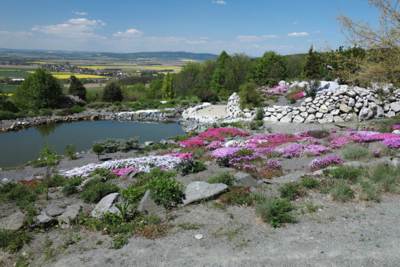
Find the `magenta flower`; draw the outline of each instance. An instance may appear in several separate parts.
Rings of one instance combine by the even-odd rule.
[[[339,165],[344,163],[344,162],[339,156],[335,155],[331,155],[321,158],[317,158],[313,160],[310,164],[310,168],[313,170],[317,170],[322,169],[328,167],[332,165]]]
[[[241,148],[235,147],[223,147],[215,150],[211,153],[212,157],[216,158],[217,159],[223,158],[230,157],[234,155],[239,151],[241,150]]]
[[[205,143],[202,139],[197,136],[196,136],[180,142],[180,146],[185,148],[189,148],[200,147],[205,145]]]
[[[400,124],[394,124],[393,126],[392,124],[392,129],[395,130],[400,130]]]
[[[131,167],[127,167],[123,168],[120,168],[112,170],[112,174],[113,173],[118,176],[120,177],[123,176],[127,175],[134,172],[138,172],[137,171],[135,168]]]
[[[327,153],[329,150],[330,149],[325,146],[321,145],[311,144],[312,145],[307,145],[304,150],[306,154],[309,154],[314,156],[318,156],[322,154]]]
[[[179,153],[174,153],[166,154],[169,156],[176,157],[183,160],[188,160],[192,159],[193,156],[192,153],[183,153],[177,152]]]
[[[352,139],[350,137],[346,136],[338,136],[340,137],[335,137],[330,143],[330,147],[335,148],[340,148],[346,145],[351,142],[352,142]]]
[[[388,147],[388,148],[395,149],[399,149],[400,147],[400,137],[396,138],[391,138],[383,140],[382,143]]]
[[[293,143],[279,147],[275,149],[275,152],[279,153],[284,157],[288,158],[299,157],[303,153],[303,149],[304,149],[303,145],[295,143]]]
[[[282,168],[281,162],[277,160],[268,160],[266,166],[267,164],[267,167],[268,169],[279,170]]]

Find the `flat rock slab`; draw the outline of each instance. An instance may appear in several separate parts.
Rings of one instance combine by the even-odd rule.
[[[58,221],[62,228],[68,228],[70,225],[77,217],[82,208],[82,206],[79,202],[78,204],[74,204],[67,207],[64,213],[57,217]]]
[[[59,205],[53,204],[51,204],[47,206],[45,210],[46,214],[51,217],[55,217],[60,215],[65,211],[65,207],[63,207]]]
[[[25,214],[20,211],[18,211],[6,217],[0,219],[0,229],[15,231],[18,230],[23,227],[23,226],[25,219]]]
[[[114,212],[119,211],[115,208],[114,203],[118,200],[119,196],[119,193],[112,193],[102,198],[99,203],[98,202],[93,210],[92,209],[91,215],[92,217],[99,218],[103,217],[103,215],[107,212],[116,213]]]
[[[241,172],[237,172],[234,176],[235,182],[237,185],[246,186],[253,187],[251,186],[256,186],[258,185],[258,181],[257,180],[253,178],[253,176],[247,173]]]
[[[186,197],[183,203],[185,205],[205,199],[207,199],[217,195],[223,192],[228,189],[227,185],[221,183],[217,184],[210,184],[206,182],[204,182],[197,181],[191,183],[186,187],[185,192],[185,197]]]

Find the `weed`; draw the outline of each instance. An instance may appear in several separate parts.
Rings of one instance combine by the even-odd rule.
[[[318,181],[318,180],[308,176],[306,176],[302,178],[300,182],[301,186],[308,189],[314,189],[319,187],[320,185],[320,181]]]
[[[26,231],[13,231],[0,229],[0,248],[2,248],[10,252],[14,253],[20,250],[26,243],[30,242],[31,238]]]
[[[280,196],[283,198],[290,200],[294,200],[305,195],[306,193],[305,191],[299,183],[295,182],[291,182],[283,185],[279,188]]]
[[[44,182],[48,188],[54,187],[58,187],[63,186],[67,183],[67,179],[64,177],[57,174],[45,179]]]
[[[97,168],[91,175],[92,177],[96,176],[101,177],[103,181],[108,181],[113,179],[117,179],[119,177],[116,175],[111,171],[107,169],[103,168]]]
[[[352,200],[354,197],[354,192],[348,184],[344,181],[338,181],[332,188],[330,191],[333,200],[337,201],[346,202]]]
[[[184,161],[178,166],[178,170],[180,171],[183,176],[193,173],[197,173],[203,171],[207,169],[204,163],[200,161]]]
[[[354,182],[363,175],[363,170],[360,168],[353,167],[349,166],[339,166],[332,169],[327,170],[328,175],[334,179],[343,180]]]
[[[95,203],[99,201],[105,196],[111,193],[118,192],[119,190],[118,186],[115,185],[108,182],[104,182],[99,179],[94,179],[90,181],[83,187],[83,190],[80,196],[85,202],[90,203]]]
[[[395,193],[399,191],[398,188],[399,183],[400,179],[400,168],[385,164],[379,164],[371,169],[370,171],[370,175],[369,176],[371,180],[372,181],[378,185],[382,191],[387,192]]]
[[[62,191],[64,195],[68,196],[74,194],[78,192],[78,188],[77,188],[82,182],[82,178],[80,177],[73,177],[68,179],[63,187]]]
[[[361,200],[370,201],[380,202],[380,193],[376,185],[371,182],[367,180],[360,182],[361,189],[360,198]]]
[[[254,201],[253,195],[251,193],[249,188],[245,187],[232,187],[228,192],[220,196],[219,199],[220,202],[226,205],[236,205],[243,206],[241,205],[249,206],[253,205]]]
[[[281,226],[285,223],[292,223],[296,221],[291,213],[294,209],[293,205],[292,205],[288,199],[275,198],[265,199],[265,200],[258,203],[256,207],[256,213],[262,218],[264,222],[270,223],[272,227],[276,228]]]
[[[64,154],[68,157],[68,159],[72,160],[76,160],[77,159],[76,150],[75,146],[70,144],[69,146],[68,144],[65,148]]]
[[[152,198],[157,204],[162,205],[166,208],[172,208],[178,204],[182,203],[182,199],[184,198],[183,188],[182,184],[177,181],[166,172],[166,175],[162,175],[154,178],[150,180],[147,186],[151,193]]]
[[[125,234],[117,234],[117,235],[113,237],[112,246],[111,248],[114,249],[120,249],[125,246],[128,242],[129,237]]]

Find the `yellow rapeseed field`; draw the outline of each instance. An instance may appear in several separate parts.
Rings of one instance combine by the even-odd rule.
[[[70,78],[73,75],[79,79],[105,79],[106,77],[98,75],[85,74],[69,73],[56,72],[52,72],[52,75],[56,78],[61,80],[65,80]]]

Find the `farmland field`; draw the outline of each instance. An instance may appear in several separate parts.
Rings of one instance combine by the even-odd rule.
[[[118,69],[121,69],[125,71],[157,71],[162,72],[171,71],[175,73],[179,72],[180,71],[182,67],[178,66],[168,65],[145,65],[125,64],[109,64],[105,65],[83,65],[79,67],[94,70]]]
[[[4,78],[8,77],[9,78],[25,78],[29,73],[29,71],[25,69],[9,68],[0,68],[0,77]]]
[[[18,85],[10,84],[0,84],[0,91],[4,93],[10,93],[15,91]]]
[[[52,75],[56,78],[62,80],[66,80],[70,78],[73,75],[79,79],[103,79],[107,78],[105,76],[86,74],[66,73],[60,72],[52,72]]]

